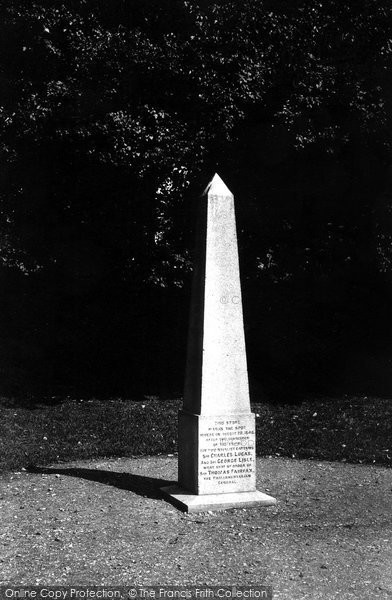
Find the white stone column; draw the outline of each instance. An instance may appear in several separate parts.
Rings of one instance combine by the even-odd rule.
[[[201,199],[195,259],[183,410],[179,413],[179,486],[162,489],[172,501],[183,509],[190,511],[226,508],[236,506],[270,505],[276,502],[274,498],[256,491],[255,442],[255,418],[250,406],[237,241],[234,201],[234,196],[216,173]]]

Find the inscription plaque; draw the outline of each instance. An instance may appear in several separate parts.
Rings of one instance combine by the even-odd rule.
[[[199,422],[199,493],[219,493],[255,489],[255,435],[254,416],[250,415],[241,417],[218,417]]]

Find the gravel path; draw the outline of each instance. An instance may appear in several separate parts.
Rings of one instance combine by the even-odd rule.
[[[1,529],[0,534],[0,583],[19,585],[120,585],[243,584],[273,585],[274,598],[281,600],[354,599],[392,598],[392,470],[380,467],[276,458],[257,459],[258,488],[276,497],[279,503],[275,507],[231,510],[215,513],[183,514],[160,498],[159,487],[177,479],[177,457],[168,456],[85,461],[58,464],[33,472],[8,473],[0,478]]]

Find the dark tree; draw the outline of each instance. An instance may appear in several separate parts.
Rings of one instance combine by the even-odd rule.
[[[122,0],[34,1],[1,3],[0,127],[1,131],[0,225],[1,235],[2,318],[5,332],[1,365],[4,383],[75,391],[92,390],[103,394],[181,388],[192,245],[193,201],[216,169],[236,195],[243,266],[251,376],[265,388],[325,387],[355,346],[359,352],[388,355],[390,331],[385,325],[389,300],[390,195],[386,192],[391,148],[391,5],[375,0],[230,1]]]

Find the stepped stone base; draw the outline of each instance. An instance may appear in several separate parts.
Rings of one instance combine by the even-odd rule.
[[[164,497],[179,509],[189,513],[193,512],[216,511],[232,508],[242,508],[262,506],[270,506],[276,504],[276,499],[268,495],[258,491],[240,492],[213,494],[194,495],[176,485],[161,488]]]

